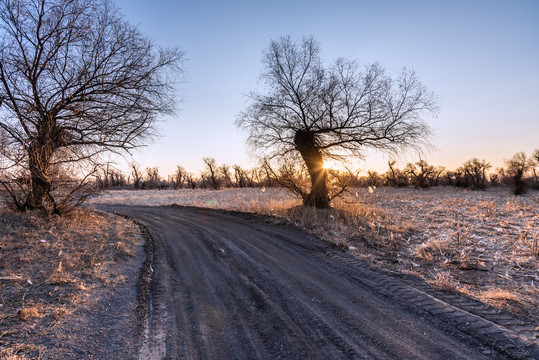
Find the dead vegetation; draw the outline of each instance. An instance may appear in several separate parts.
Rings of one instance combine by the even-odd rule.
[[[383,188],[372,191],[363,190],[345,199],[335,207],[354,213],[361,212],[374,214],[364,236],[360,234],[342,233],[350,243],[358,248],[355,252],[356,256],[367,257],[379,267],[418,275],[434,285],[445,290],[465,293],[491,305],[508,309],[535,322],[539,321],[539,255],[537,251],[537,239],[539,235],[539,193],[534,192],[522,197],[514,197],[505,188],[493,188],[483,192],[445,188],[437,188],[428,190]]]
[[[51,330],[91,296],[92,290],[110,286],[125,281],[120,277],[111,277],[109,271],[110,265],[133,254],[135,243],[140,235],[138,228],[129,221],[109,214],[102,214],[86,210],[77,210],[69,216],[60,217],[54,216],[46,217],[42,213],[31,212],[17,213],[0,209],[0,360],[10,360],[30,358],[41,358],[46,346],[39,342]]]

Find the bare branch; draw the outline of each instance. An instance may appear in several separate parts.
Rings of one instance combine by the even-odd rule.
[[[395,78],[388,75],[380,64],[376,63],[361,67],[354,60],[338,59],[329,67],[324,66],[320,58],[320,45],[311,37],[295,43],[290,37],[283,37],[272,42],[263,55],[264,71],[261,78],[265,86],[263,91],[250,93],[250,106],[237,116],[236,125],[248,132],[248,142],[255,153],[261,157],[274,160],[288,158],[293,154],[300,155],[308,170],[312,182],[311,196],[305,196],[304,201],[318,207],[328,207],[327,173],[322,166],[325,160],[347,155],[361,158],[369,147],[394,153],[408,147],[419,149],[429,145],[427,139],[431,131],[424,118],[437,112],[436,97],[423,86],[413,71],[405,69]]]
[[[143,144],[153,135],[154,125],[160,115],[173,112],[175,105],[173,86],[183,58],[183,53],[177,49],[160,49],[135,27],[126,22],[109,0],[0,0],[0,131],[10,139],[9,149],[2,151],[0,155],[30,172],[30,190],[25,206],[29,208],[42,208],[44,201],[56,202],[51,198],[52,182],[50,168],[59,164],[67,165],[78,162],[89,164],[105,152],[127,152]],[[88,167],[84,173],[78,174],[79,180],[84,181],[86,174],[93,171]],[[13,154],[24,154],[15,161]]]

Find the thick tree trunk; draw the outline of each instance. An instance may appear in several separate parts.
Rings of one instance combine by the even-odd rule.
[[[311,192],[305,196],[303,200],[304,205],[322,209],[330,208],[329,201],[327,183],[327,176],[326,171],[323,167],[324,163],[321,154],[316,145],[316,141],[313,134],[308,131],[301,130],[296,132],[294,139],[294,141],[296,148],[300,153],[307,167],[311,180]]]
[[[43,137],[33,138],[32,144],[27,148],[28,154],[30,177],[30,183],[31,189],[27,196],[23,207],[26,209],[46,209],[46,200],[51,199],[50,192],[52,188],[52,183],[48,173],[49,173],[50,162],[54,151],[54,143],[51,139],[43,140]]]
[[[52,187],[50,182],[46,180],[41,176],[36,174],[31,176],[31,192],[26,200],[25,209],[44,209],[45,205],[44,203],[50,192]]]

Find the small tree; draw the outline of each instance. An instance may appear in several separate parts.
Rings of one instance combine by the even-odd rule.
[[[532,155],[533,163],[532,169],[534,177],[534,184],[533,186],[534,188],[539,190],[539,174],[537,170],[537,168],[539,165],[539,149],[536,149]]]
[[[222,165],[218,167],[218,172],[220,173],[222,181],[224,185],[224,187],[232,187],[233,183],[231,178],[230,167],[227,163]]]
[[[252,182],[250,178],[249,177],[248,172],[243,169],[238,165],[234,165],[233,168],[235,181],[235,185],[234,186],[238,188],[243,188],[248,186],[252,186]]]
[[[196,179],[192,173],[187,173],[186,175],[187,187],[191,189],[196,189],[198,185]]]
[[[533,159],[528,158],[524,152],[519,152],[510,159],[505,161],[506,166],[505,170],[505,174],[507,177],[515,195],[521,195],[525,193],[526,189],[526,185],[525,176],[528,171],[533,167]]]
[[[187,178],[187,171],[182,166],[178,165],[175,172],[172,176],[171,179],[173,186],[174,189],[182,189]]]
[[[263,163],[264,174],[265,172],[266,185],[277,184],[286,188],[300,197],[305,197],[308,190],[308,175],[303,167],[294,161],[282,161],[277,171],[267,162]]]
[[[250,183],[251,188],[252,187],[259,186],[271,186],[273,185],[271,179],[269,178],[267,169],[262,165],[263,166],[252,168],[249,173]]]
[[[120,171],[116,169],[108,162],[101,170],[96,177],[97,186],[101,189],[111,188],[112,187],[123,186],[127,183],[125,175]]]
[[[147,167],[146,170],[146,179],[142,184],[142,188],[145,189],[162,189],[166,187],[166,182],[161,180],[158,167]]]
[[[431,177],[433,176],[435,171],[434,166],[430,165],[424,160],[420,160],[414,164],[412,163],[408,163],[404,171],[410,177],[410,181],[414,186],[422,188],[426,188],[430,186],[432,181]]]
[[[284,37],[272,42],[261,59],[266,68],[261,77],[266,87],[265,92],[250,92],[251,105],[237,117],[237,125],[249,131],[249,144],[266,158],[266,163],[278,164],[293,159],[304,167],[310,180],[310,189],[303,197],[303,204],[325,209],[329,206],[328,175],[323,162],[328,159],[344,160],[349,156],[361,157],[367,148],[395,151],[409,146],[416,147],[423,143],[431,131],[423,119],[426,114],[435,112],[436,108],[433,94],[427,91],[412,71],[404,69],[397,78],[391,78],[377,62],[361,68],[355,60],[337,59],[330,68],[323,65],[320,56],[320,45],[312,38],[306,38],[300,43],[296,43],[289,37]]]
[[[487,171],[492,167],[490,163],[485,160],[480,160],[474,157],[473,159],[466,161],[458,170],[462,177],[463,185],[464,187],[468,187],[474,189],[485,189],[488,184]]]
[[[385,174],[386,184],[389,186],[404,187],[409,184],[408,178],[405,172],[395,167],[396,161],[392,160],[388,161],[388,165],[389,169]]]
[[[177,49],[165,50],[157,49],[150,39],[144,36],[134,27],[126,22],[109,0],[0,0],[0,128],[8,140],[0,156],[11,165],[12,178],[23,170],[30,181],[22,193],[12,194],[19,209],[44,209],[61,212],[59,197],[72,195],[72,191],[62,191],[54,175],[59,166],[77,176],[71,176],[71,182],[78,178],[80,182],[99,169],[100,155],[107,151],[116,152],[128,151],[141,144],[150,134],[158,115],[173,111],[174,100],[171,74],[177,70],[183,55]]]
[[[455,172],[451,171],[446,171],[444,174],[443,179],[444,177],[444,183],[447,185],[452,186],[456,186],[455,183]]]
[[[379,174],[378,173],[378,172],[372,170],[368,170],[367,173],[367,175],[365,179],[366,181],[365,185],[371,187],[377,187],[381,183],[381,179]]]
[[[215,159],[213,158],[205,157],[207,158],[203,158],[203,161],[206,166],[205,173],[204,171],[203,178],[207,180],[209,187],[210,185],[212,189],[217,190],[219,189],[221,184],[220,180],[218,176],[218,167]]]
[[[133,187],[136,189],[141,189],[142,187],[142,180],[143,176],[142,172],[137,164],[133,163],[129,166],[131,166],[131,175],[133,182]]]
[[[442,166],[438,166],[434,168],[432,178],[432,184],[430,185],[436,186],[440,185],[441,181],[440,179],[443,179],[444,175],[446,171],[446,168]]]

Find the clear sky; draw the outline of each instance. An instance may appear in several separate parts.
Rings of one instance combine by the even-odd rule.
[[[453,169],[472,157],[485,159],[497,167],[516,152],[523,151],[529,154],[539,146],[539,0],[414,1],[384,0],[265,0],[224,1],[212,0],[116,0],[126,18],[161,45],[179,47],[186,52],[185,82],[178,85],[179,111],[174,117],[164,119],[159,125],[162,136],[147,148],[135,154],[134,160],[142,166],[159,166],[160,174],[169,175],[179,163],[197,175],[204,157],[214,157],[218,163],[239,164],[246,167],[252,166],[245,144],[246,135],[234,126],[235,115],[247,106],[246,92],[257,88],[262,66],[260,61],[262,50],[268,47],[270,40],[286,34],[296,38],[313,35],[321,44],[323,58],[329,62],[338,57],[354,58],[363,63],[378,61],[390,71],[396,73],[404,66],[415,69],[422,82],[439,96],[440,116],[427,120],[436,135],[431,140],[437,149],[423,156],[433,165],[442,165]],[[385,172],[387,159],[384,154],[371,153],[361,167]],[[398,164],[419,159],[417,154],[404,154]]]

